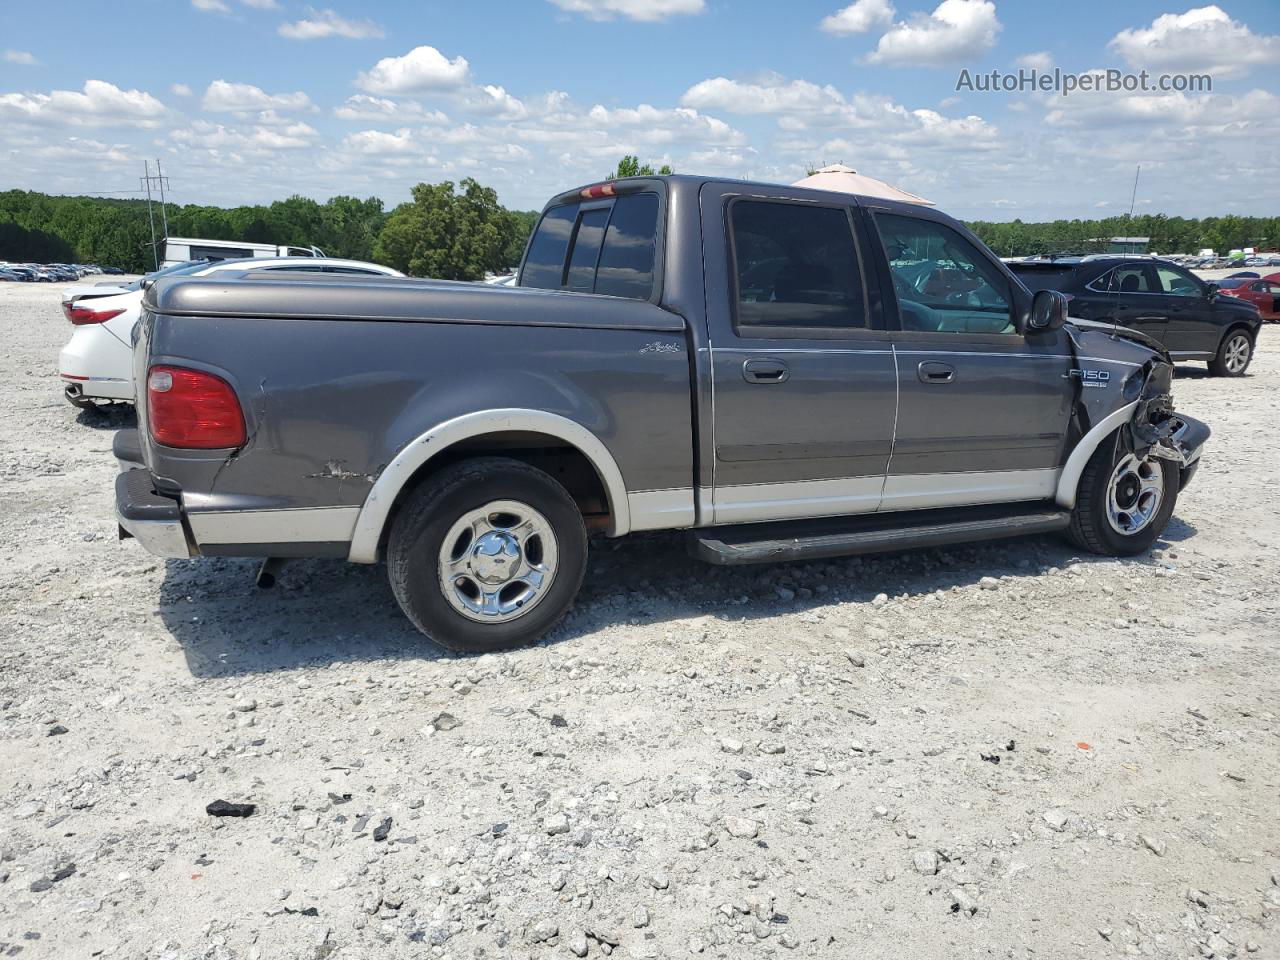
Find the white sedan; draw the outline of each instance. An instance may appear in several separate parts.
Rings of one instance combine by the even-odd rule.
[[[80,408],[93,407],[100,401],[134,401],[135,394],[132,376],[132,330],[139,317],[144,292],[142,279],[126,283],[71,286],[64,293],[62,304],[64,314],[73,325],[72,337],[59,355],[59,370],[67,400]],[[147,279],[178,276],[206,276],[228,271],[284,271],[404,277],[399,271],[377,264],[333,258],[305,257],[278,257],[247,260],[201,261],[176,265],[149,275]]]

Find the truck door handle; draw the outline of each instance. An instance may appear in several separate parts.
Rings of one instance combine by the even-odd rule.
[[[771,384],[785,382],[789,377],[789,370],[785,363],[779,360],[770,358],[761,358],[745,360],[743,367],[743,377],[748,383]]]
[[[923,361],[918,366],[918,377],[922,382],[936,384],[944,384],[953,382],[955,378],[955,368],[948,364],[936,361]]]

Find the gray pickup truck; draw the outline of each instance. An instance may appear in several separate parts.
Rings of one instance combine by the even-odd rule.
[[[390,278],[226,276],[159,281],[148,292],[134,341],[139,427],[116,437],[120,530],[160,557],[263,556],[266,572],[283,557],[338,557],[362,564],[386,560],[394,593],[409,620],[443,646],[470,652],[535,640],[565,614],[582,582],[590,530],[614,537],[645,530],[686,529],[695,554],[721,564],[813,558],[1062,531],[1087,550],[1116,555],[1141,553],[1160,535],[1197,463],[1209,429],[1172,409],[1170,358],[1139,332],[1066,319],[1066,298],[1050,290],[1033,295],[959,222],[922,206],[767,184],[675,175],[628,179],[568,191],[549,202],[530,240],[515,287]]]

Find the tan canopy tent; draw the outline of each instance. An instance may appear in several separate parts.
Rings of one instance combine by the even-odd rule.
[[[899,189],[879,179],[857,173],[854,169],[840,164],[833,164],[821,168],[813,174],[792,184],[808,188],[871,196],[932,206],[934,202]]]

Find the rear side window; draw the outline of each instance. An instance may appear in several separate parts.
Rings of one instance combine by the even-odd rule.
[[[1145,264],[1135,264],[1116,267],[1089,284],[1090,288],[1101,292],[1118,293],[1149,293],[1158,292],[1152,275]]]
[[[521,286],[555,289],[561,288],[567,251],[577,216],[578,204],[574,203],[555,207],[545,213],[539,224],[529,247],[520,279]]]
[[[605,231],[609,218],[609,208],[596,208],[582,212],[577,226],[565,284],[566,289],[579,292],[592,292],[596,270]]]
[[[808,328],[861,328],[867,326],[861,274],[849,217],[844,209],[783,202],[740,200],[731,206],[731,225],[737,287],[737,326],[744,327]]]
[[[649,299],[653,289],[656,258],[659,200],[657,194],[646,192],[618,197],[610,204],[580,211],[580,204],[574,203],[554,208],[545,214],[532,240],[519,281],[519,286],[587,292],[634,299]]]
[[[622,196],[615,201],[604,241],[596,276],[594,293],[636,299],[649,299],[652,290],[656,252],[658,197],[651,192]]]

